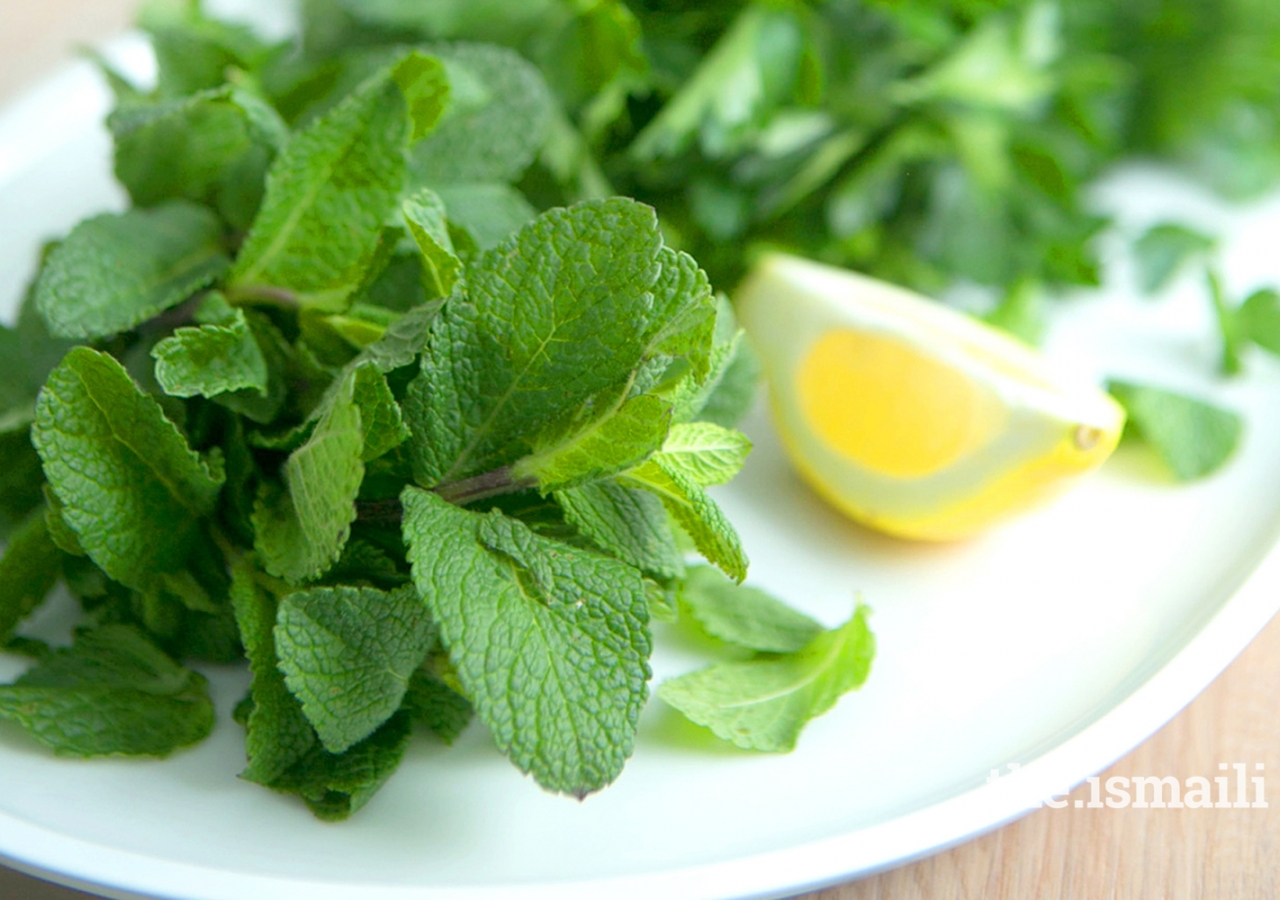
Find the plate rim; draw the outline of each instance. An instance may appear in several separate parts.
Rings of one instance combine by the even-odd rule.
[[[605,896],[622,900],[765,900],[793,895],[868,876],[930,856],[994,830],[1040,807],[1043,799],[1060,795],[1129,753],[1175,717],[1221,674],[1280,610],[1280,523],[1271,523],[1242,578],[1219,607],[1161,667],[1100,717],[1013,772],[956,796],[891,819],[839,835],[743,858],[649,873],[583,881],[433,887],[359,882],[322,882],[238,872],[166,860],[62,835],[0,811],[0,862],[15,870],[72,888],[126,900],[145,896],[187,900],[344,900],[356,890],[367,900],[587,900]],[[0,185],[33,162],[98,127],[106,95],[90,63],[72,64],[0,106]],[[105,55],[132,71],[145,71],[149,54],[143,37],[133,31],[104,45]]]

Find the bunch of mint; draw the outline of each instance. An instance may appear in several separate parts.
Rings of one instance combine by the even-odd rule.
[[[0,641],[35,662],[14,684],[0,687],[0,714],[61,755],[165,754],[206,737],[216,720],[204,677],[184,663],[248,661],[254,681],[235,715],[247,730],[247,779],[302,798],[319,817],[343,818],[364,804],[398,767],[415,721],[451,742],[476,715],[512,762],[549,790],[582,796],[614,781],[631,753],[651,674],[652,620],[677,620],[718,642],[732,659],[664,685],[667,701],[725,739],[761,750],[789,750],[804,724],[865,680],[875,647],[863,608],[831,632],[750,587],[741,541],[707,490],[734,477],[751,447],[732,427],[753,398],[757,369],[728,308],[691,257],[668,246],[653,209],[627,198],[599,198],[540,212],[516,185],[566,125],[540,73],[512,50],[486,44],[378,45],[319,62],[308,45],[271,44],[183,5],[150,7],[144,18],[160,61],[157,87],[144,91],[113,74],[115,171],[134,202],[131,211],[89,218],[48,249],[14,328],[0,329],[0,528],[9,544],[0,566]],[[13,634],[61,581],[84,610],[68,648]],[[685,567],[689,548],[723,571]]]

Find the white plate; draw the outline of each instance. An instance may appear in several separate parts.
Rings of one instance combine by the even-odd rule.
[[[873,607],[880,652],[867,686],[810,726],[793,755],[768,757],[697,745],[657,701],[645,712],[635,757],[616,785],[583,803],[546,795],[503,760],[476,725],[453,750],[420,739],[390,786],[348,824],[319,824],[297,803],[235,778],[243,763],[242,733],[229,716],[247,681],[236,669],[211,670],[219,725],[206,743],[166,761],[57,761],[10,728],[0,729],[0,857],[18,869],[116,897],[150,896],[194,900],[383,900],[637,898],[704,900],[788,895],[891,866],[967,839],[1021,814],[1122,756],[1175,714],[1225,667],[1280,607],[1280,555],[1268,555],[1280,530],[1280,369],[1270,359],[1249,359],[1250,377],[1224,383],[1213,377],[1216,350],[1202,288],[1191,280],[1156,305],[1131,297],[1129,268],[1118,263],[1114,288],[1061,307],[1049,350],[1095,372],[1149,379],[1209,394],[1248,416],[1247,438],[1231,466],[1209,481],[1180,488],[1159,484],[1139,453],[1127,452],[1053,506],[969,544],[923,548],[880,538],[847,523],[815,499],[790,472],[767,423],[759,414],[746,427],[758,444],[744,475],[720,496],[753,558],[752,580],[832,625],[847,617],[858,590]],[[109,101],[93,73],[82,65],[0,115],[0,300],[11,308],[42,238],[59,235],[84,215],[124,203],[109,178],[109,143],[97,124]],[[1100,202],[1119,211],[1125,235],[1172,214],[1227,236],[1227,280],[1237,291],[1276,278],[1273,236],[1280,231],[1280,202],[1231,211],[1157,173],[1132,171],[1100,190]],[[697,658],[667,639],[655,661],[657,680],[698,664]],[[46,633],[67,628],[67,614],[55,609],[35,624]],[[127,42],[117,48],[126,64],[145,67],[145,49]],[[991,770],[1020,769],[988,784]]]

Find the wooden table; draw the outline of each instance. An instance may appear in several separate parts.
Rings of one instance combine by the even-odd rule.
[[[1274,708],[1280,693],[1280,620],[1273,621],[1243,655],[1209,689],[1161,731],[1104,775],[1202,776],[1212,780],[1220,763],[1263,763],[1273,782],[1269,809],[1075,809],[1045,809],[1003,829],[933,858],[872,878],[806,896],[803,900],[1084,900],[1119,900],[1132,897],[1238,900],[1280,896],[1280,720]],[[78,46],[101,39],[126,26],[136,0],[0,0],[0,102],[62,64]],[[0,897],[27,900],[70,900],[85,896],[0,869]],[[1070,799],[1088,798],[1083,789]]]

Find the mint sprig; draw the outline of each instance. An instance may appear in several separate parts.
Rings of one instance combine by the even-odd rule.
[[[679,530],[736,581],[747,574],[742,542],[707,490],[734,477],[751,447],[731,426],[752,400],[757,369],[730,311],[693,258],[670,247],[652,208],[618,196],[555,206],[538,187],[540,156],[566,123],[538,69],[508,48],[468,43],[397,45],[339,57],[322,77],[309,69],[320,35],[312,29],[289,71],[277,68],[288,55],[191,7],[146,13],[162,71],[153,92],[113,78],[116,171],[135,204],[128,212],[91,218],[50,248],[15,328],[0,328],[0,523],[10,545],[0,564],[0,638],[38,663],[0,693],[0,715],[60,754],[161,756],[202,739],[215,725],[204,679],[186,663],[247,661],[253,684],[235,711],[246,737],[244,779],[301,799],[319,818],[342,819],[367,804],[403,761],[415,724],[451,743],[475,716],[514,764],[548,790],[582,797],[615,781],[635,747],[637,723],[649,693],[652,618],[715,615],[703,572],[687,583]],[[84,609],[73,646],[50,649],[20,632],[59,581]],[[792,646],[797,618],[745,596],[760,646]]]

